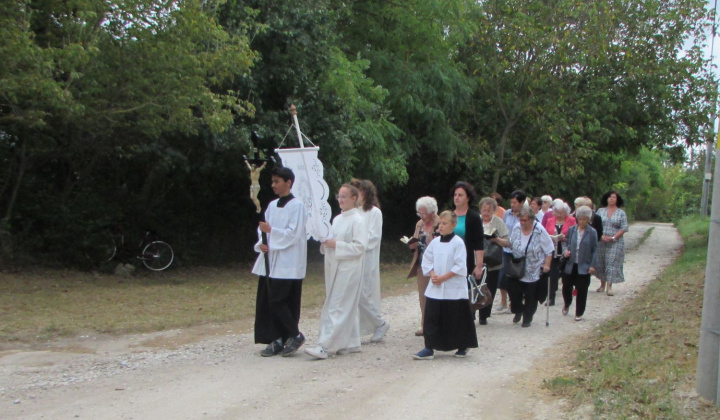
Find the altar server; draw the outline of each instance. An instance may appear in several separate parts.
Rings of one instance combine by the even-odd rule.
[[[412,356],[416,359],[423,360],[433,359],[435,350],[444,351],[457,350],[454,357],[466,357],[469,348],[477,348],[478,344],[473,316],[468,302],[467,267],[467,255],[464,241],[453,232],[457,224],[457,217],[453,212],[445,211],[439,217],[439,232],[442,236],[434,239],[427,248],[423,256],[422,267],[423,273],[431,279],[425,292],[426,302],[423,330],[424,334],[425,348]]]
[[[324,254],[325,286],[326,296],[320,319],[318,338],[318,346],[304,349],[306,353],[318,359],[327,359],[329,354],[359,351],[361,342],[359,326],[358,307],[361,291],[361,282],[363,271],[365,250],[367,246],[368,236],[360,211],[357,207],[359,192],[356,188],[345,183],[339,190],[337,197],[342,213],[335,217],[332,223],[332,236],[321,243],[320,251]]]
[[[382,317],[380,309],[381,299],[380,256],[380,248],[382,236],[383,218],[375,186],[371,181],[354,179],[350,184],[359,189],[359,204],[365,227],[368,233],[368,244],[365,252],[361,294],[359,303],[360,331],[361,335],[372,334],[371,342],[378,342],[382,340],[389,328],[389,323]]]
[[[306,273],[307,255],[306,221],[307,215],[303,202],[292,195],[291,190],[295,177],[291,169],[282,167],[273,169],[272,178],[272,190],[279,198],[271,202],[265,212],[265,222],[259,222],[258,237],[263,233],[267,234],[267,246],[260,239],[255,246],[255,251],[260,253],[252,270],[259,278],[256,301],[256,313],[254,333],[256,343],[268,344],[266,348],[260,352],[263,357],[270,357],[279,354],[286,357],[295,353],[305,341],[305,337],[299,330],[299,324],[301,305],[302,283]],[[265,257],[268,257],[270,275],[266,278]]]

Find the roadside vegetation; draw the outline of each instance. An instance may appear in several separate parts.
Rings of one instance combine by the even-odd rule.
[[[238,321],[248,332],[252,326],[255,310],[255,297],[258,278],[250,273],[251,266],[240,266],[233,268],[198,268],[168,271],[160,273],[140,272],[131,277],[61,270],[40,270],[4,275],[0,287],[0,347],[19,343],[34,344],[61,337],[71,337],[86,334],[115,334],[140,333],[195,326],[205,324]],[[322,263],[313,262],[308,268],[308,275],[303,285],[303,312],[308,315],[322,306],[325,294]],[[415,279],[407,280],[408,264],[383,265],[383,297],[415,291]]]
[[[691,216],[676,223],[685,243],[684,251],[673,264],[621,313],[606,323],[584,340],[576,351],[576,360],[544,384],[555,396],[568,399],[572,408],[591,405],[595,418],[616,418],[701,419],[720,418],[720,409],[696,396],[694,392],[698,352],[709,225],[709,218]]]

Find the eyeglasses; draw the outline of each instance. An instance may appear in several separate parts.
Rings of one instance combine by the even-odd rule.
[[[427,213],[421,213],[417,212],[416,215],[419,217],[427,216],[429,214]]]

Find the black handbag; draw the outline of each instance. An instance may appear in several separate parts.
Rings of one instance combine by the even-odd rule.
[[[483,262],[489,267],[495,267],[503,263],[503,252],[502,247],[495,243],[490,241],[487,237],[484,240],[484,251]]]
[[[527,243],[524,255],[521,257],[517,257],[511,256],[510,261],[505,271],[506,275],[512,279],[516,279],[518,280],[524,277],[525,273],[527,252],[533,236],[534,234],[535,225],[533,225],[533,230]]]

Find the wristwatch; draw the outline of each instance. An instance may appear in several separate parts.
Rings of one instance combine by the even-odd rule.
[[[614,236],[612,236],[612,242],[616,242],[617,240],[618,239]]]

